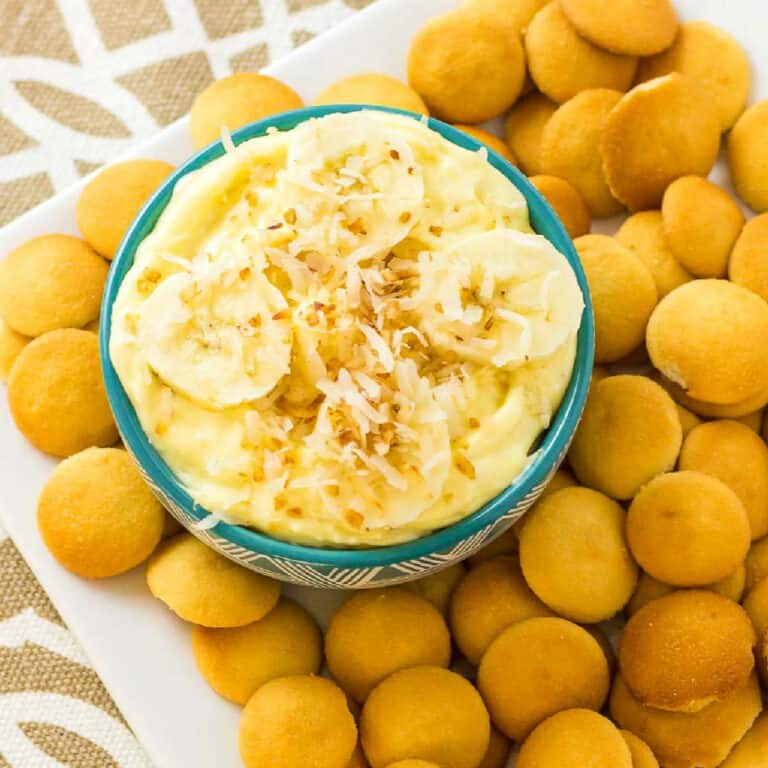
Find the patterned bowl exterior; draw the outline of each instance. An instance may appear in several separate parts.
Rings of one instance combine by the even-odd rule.
[[[587,282],[572,243],[560,221],[543,198],[518,170],[490,149],[488,161],[516,185],[527,201],[532,226],[565,255],[575,272],[586,303],[578,336],[576,360],[572,376],[561,404],[527,467],[506,489],[475,512],[452,525],[410,542],[386,547],[363,549],[334,549],[301,546],[275,539],[242,526],[219,523],[210,529],[203,523],[210,514],[195,502],[151,444],[112,365],[109,353],[112,305],[141,241],[150,233],[170,199],[177,180],[225,153],[220,140],[198,153],[171,175],[149,200],[128,230],[114,259],[105,290],[100,332],[101,360],[109,400],[125,446],[137,462],[147,483],[172,515],[192,534],[230,559],[250,569],[277,579],[317,588],[356,589],[394,585],[430,575],[468,557],[510,528],[535,502],[565,456],[583,410],[589,386],[594,352],[594,326]],[[341,105],[306,108],[278,115],[243,127],[231,134],[235,145],[265,133],[271,126],[285,131],[310,118],[332,113],[371,109],[399,113],[421,120],[422,116],[377,106]],[[453,143],[475,152],[483,146],[464,133],[431,117],[428,126]]]

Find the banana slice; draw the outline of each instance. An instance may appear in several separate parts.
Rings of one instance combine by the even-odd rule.
[[[224,409],[255,400],[269,393],[289,370],[292,341],[291,329],[285,299],[260,271],[246,267],[239,270],[216,271],[201,275],[177,273],[162,282],[144,304],[138,328],[139,346],[144,349],[148,364],[168,386],[208,408]]]
[[[343,368],[336,379],[321,381],[318,386],[325,395],[314,430],[304,444],[312,457],[309,463],[321,479],[318,483],[326,505],[353,528],[370,530],[405,525],[415,520],[438,500],[450,470],[451,452],[446,414],[436,401],[428,381],[418,375],[416,365],[411,361],[398,361],[390,376],[373,378],[364,373]]]
[[[502,229],[470,237],[445,252],[423,256],[419,263],[421,277],[414,304],[422,316],[423,329],[435,347],[454,351],[467,360],[506,369],[512,369],[552,354],[575,333],[580,324],[583,300],[575,275],[564,257],[543,236]]]
[[[291,143],[286,168],[279,176],[289,205],[294,205],[300,226],[298,241],[291,247],[295,250],[306,247],[321,251],[328,250],[358,261],[385,251],[406,237],[417,222],[418,211],[422,209],[424,188],[421,166],[416,162],[412,149],[401,133],[365,111],[352,114],[329,115],[321,120],[309,120],[295,129],[295,140]]]
[[[301,376],[314,388],[320,380],[327,378],[329,365],[337,371],[341,365],[353,366],[356,364],[359,353],[356,348],[364,338],[359,328],[359,323],[344,313],[338,311],[339,305],[327,300],[318,300],[312,299],[303,302],[294,307],[293,314],[295,347],[292,372]]]

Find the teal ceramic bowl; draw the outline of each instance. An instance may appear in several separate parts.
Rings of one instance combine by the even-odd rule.
[[[423,577],[464,559],[504,532],[531,507],[564,458],[581,415],[589,388],[594,348],[593,318],[586,279],[569,236],[546,201],[518,170],[493,151],[488,150],[488,161],[519,189],[527,201],[534,230],[547,238],[567,259],[575,272],[584,297],[585,306],[578,338],[576,362],[564,399],[525,470],[502,492],[463,520],[413,541],[386,547],[362,549],[339,549],[299,546],[267,536],[249,528],[220,523],[211,528],[204,524],[210,513],[197,505],[150,442],[111,363],[108,351],[111,327],[111,307],[140,243],[151,232],[170,199],[178,179],[223,155],[223,146],[219,140],[195,155],[166,180],[142,209],[123,239],[112,265],[106,288],[100,330],[102,366],[108,395],[124,444],[137,461],[146,480],[168,510],[196,536],[227,557],[252,570],[275,578],[307,586],[350,589],[390,585]],[[372,109],[395,112],[401,111],[355,105],[306,107],[245,126],[231,134],[235,145],[266,133],[268,128],[287,130],[308,119],[333,113]],[[440,120],[429,119],[429,127],[453,143],[475,152],[482,146],[474,139]],[[418,115],[402,112],[414,119],[423,119]]]

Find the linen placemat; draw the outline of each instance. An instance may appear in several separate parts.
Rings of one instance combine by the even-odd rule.
[[[0,227],[187,112],[198,92],[213,80],[234,71],[257,70],[369,4],[369,0],[197,0],[0,0]],[[81,650],[9,538],[0,527],[0,768],[149,768],[147,758]]]

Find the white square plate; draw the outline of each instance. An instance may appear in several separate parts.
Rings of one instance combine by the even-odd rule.
[[[82,581],[61,569],[44,548],[35,524],[36,498],[55,462],[32,448],[14,428],[3,396],[0,401],[0,519],[65,620],[81,642],[92,663],[157,768],[240,768],[236,736],[239,708],[220,699],[204,682],[194,666],[189,641],[189,628],[148,595],[141,568],[125,576],[99,583]],[[413,34],[427,18],[456,6],[456,0],[382,0],[309,43],[265,71],[290,83],[308,102],[324,86],[345,75],[361,71],[378,71],[404,78],[407,51]],[[763,41],[768,11],[762,0],[676,0],[680,15],[686,20],[707,19],[734,33],[750,54],[755,73],[753,99],[768,97],[768,50]],[[74,205],[83,182],[79,183],[0,230],[0,255],[33,236],[55,231],[75,233]],[[192,153],[186,117],[135,148],[126,157],[155,157],[179,164]],[[303,602],[321,622],[325,622],[342,595],[287,586],[285,591]],[[713,174],[718,181],[726,181],[722,162]],[[612,223],[599,223],[600,231],[611,231]]]

